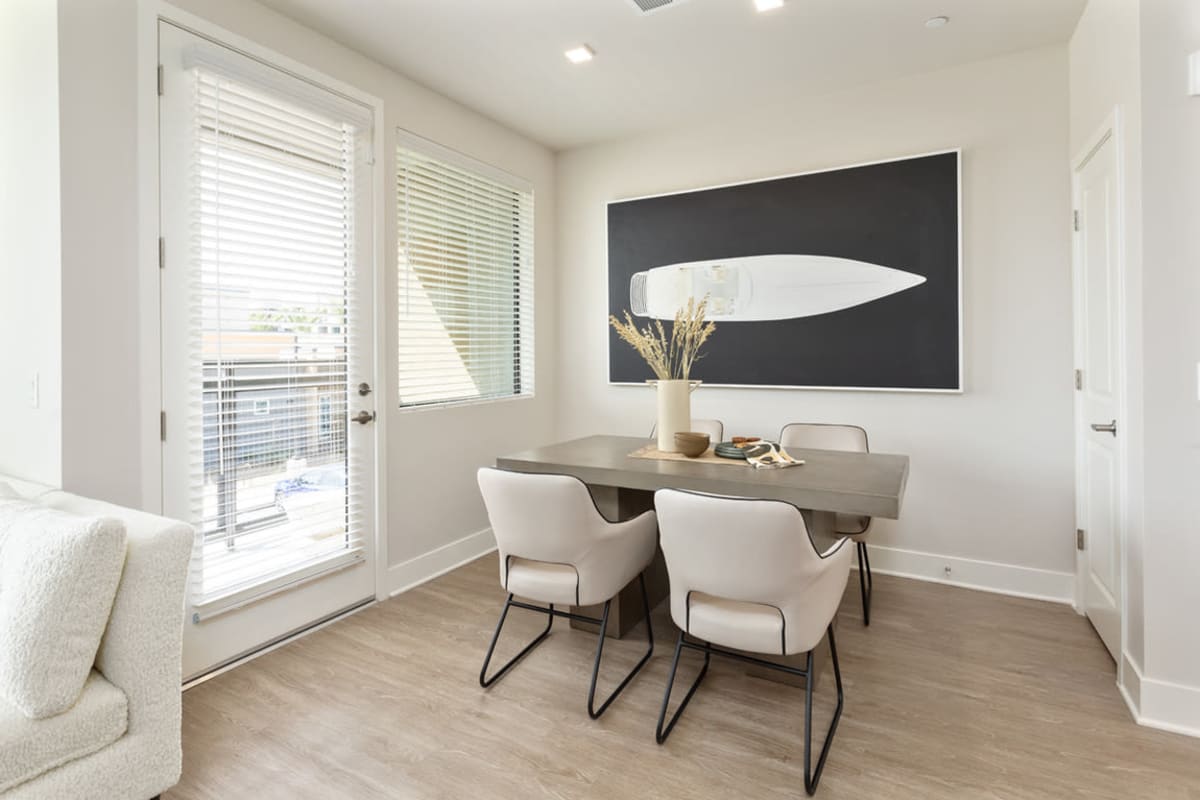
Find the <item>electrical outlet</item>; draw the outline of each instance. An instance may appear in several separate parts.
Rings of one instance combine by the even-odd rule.
[[[944,569],[944,577],[950,577],[952,570],[951,566],[945,564]]]
[[[34,372],[30,384],[30,404],[31,408],[36,409],[40,407],[40,372]]]

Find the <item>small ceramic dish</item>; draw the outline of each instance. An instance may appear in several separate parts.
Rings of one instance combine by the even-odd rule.
[[[688,432],[676,432],[674,436],[675,445],[679,452],[690,458],[694,458],[703,454],[709,448],[710,438],[708,433]]]
[[[735,445],[731,442],[723,442],[714,445],[714,454],[719,457],[738,460],[746,460],[746,454],[743,448]]]

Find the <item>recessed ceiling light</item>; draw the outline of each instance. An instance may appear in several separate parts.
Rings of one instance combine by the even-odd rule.
[[[758,12],[763,12],[783,7],[785,0],[755,0],[755,7]]]
[[[935,29],[943,27],[948,24],[949,20],[948,16],[935,16],[925,21],[925,27],[931,29]]]
[[[572,64],[580,64],[592,60],[595,54],[588,45],[584,44],[564,51],[566,57]]]

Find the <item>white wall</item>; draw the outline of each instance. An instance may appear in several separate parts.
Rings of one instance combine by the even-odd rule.
[[[1125,656],[1133,670],[1140,670],[1144,660],[1143,600],[1144,490],[1142,355],[1142,141],[1139,22],[1139,3],[1128,0],[1090,0],[1070,41],[1070,152],[1073,159],[1081,156],[1089,141],[1117,108],[1120,116],[1123,176],[1125,187],[1124,220],[1125,303],[1127,320],[1124,344],[1127,364],[1124,382],[1127,404],[1120,426],[1127,453],[1126,564]],[[1124,682],[1136,692],[1137,680]]]
[[[63,446],[62,486],[73,491],[129,506],[140,507],[142,464],[138,461],[139,419],[157,416],[158,408],[143,409],[140,404],[139,339],[137,244],[136,96],[134,90],[137,53],[131,34],[136,24],[135,3],[88,0],[58,0],[62,226]]]
[[[57,28],[55,4],[41,0],[8,0],[0,4],[0,108],[6,109],[0,121],[0,377],[0,473],[53,484],[61,481],[61,420],[60,253]],[[32,384],[37,375],[40,399],[34,408]]]
[[[607,386],[605,203],[610,200],[958,147],[963,148],[966,393],[955,395],[701,388],[694,396],[693,415],[720,417],[732,433],[771,434],[792,420],[859,423],[870,431],[873,449],[911,455],[911,474],[900,522],[881,521],[874,541],[882,547],[937,555],[931,559],[877,548],[872,564],[940,577],[943,563],[954,566],[950,579],[1070,599],[1074,558],[1070,284],[1067,53],[1057,46],[914,77],[890,80],[831,96],[788,100],[755,113],[568,152],[559,157],[559,325],[560,432],[564,437],[611,431],[645,435],[653,419],[653,397],[647,388]]]
[[[71,122],[90,114],[86,127],[63,128],[63,164],[71,164],[71,197],[64,207],[64,272],[70,282],[63,294],[76,300],[65,326],[68,345],[64,358],[78,387],[91,383],[93,394],[67,409],[66,429],[77,433],[65,450],[67,485],[72,490],[138,506],[156,478],[157,408],[138,408],[134,394],[144,381],[156,380],[140,352],[149,335],[140,324],[142,307],[156,308],[154,297],[139,297],[139,256],[158,233],[138,230],[137,151],[133,144],[137,127],[137,0],[61,0],[63,102],[71,101]],[[489,545],[487,535],[478,536],[424,560],[419,557],[487,528],[486,516],[475,485],[474,467],[492,462],[496,454],[552,440],[555,410],[554,303],[540,302],[537,311],[537,398],[439,411],[400,413],[395,408],[396,319],[394,302],[384,323],[387,366],[372,397],[388,428],[387,533],[394,588]],[[403,127],[534,182],[536,202],[536,290],[540,298],[554,298],[554,161],[551,151],[253,2],[245,0],[181,0],[181,8],[382,99],[386,106],[383,222],[387,247],[382,266],[387,272],[387,299],[395,297],[394,130]],[[449,448],[454,456],[449,463],[429,453]],[[95,150],[96,140],[111,147]]]
[[[1193,0],[1147,0],[1141,3],[1141,81],[1143,125],[1144,234],[1145,526],[1145,657],[1140,710],[1148,719],[1187,727],[1194,735],[1200,735],[1200,629],[1195,616],[1200,604],[1200,404],[1197,369],[1200,364],[1200,243],[1195,232],[1200,213],[1200,97],[1188,96],[1188,54],[1200,50],[1200,5]]]

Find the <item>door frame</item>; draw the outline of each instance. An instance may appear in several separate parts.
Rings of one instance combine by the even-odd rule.
[[[139,342],[140,384],[137,391],[142,420],[140,430],[142,509],[154,513],[163,513],[163,464],[160,411],[163,407],[161,344],[161,275],[159,265],[159,162],[160,158],[158,108],[159,22],[165,21],[370,107],[373,111],[371,195],[373,222],[371,263],[373,267],[373,323],[375,392],[376,421],[371,425],[375,437],[373,478],[376,482],[374,508],[375,600],[386,599],[388,559],[386,445],[387,393],[380,388],[386,382],[384,325],[386,317],[385,286],[386,253],[385,134],[384,103],[380,98],[161,0],[139,0],[137,26],[137,139]]]
[[[1126,211],[1125,138],[1120,107],[1114,107],[1071,160],[1072,212],[1080,208],[1080,171],[1100,147],[1109,141],[1113,149],[1117,194],[1114,230],[1116,240],[1115,287],[1117,304],[1116,361],[1119,374],[1115,399],[1119,431],[1128,431],[1128,323],[1127,304]],[[1117,523],[1121,625],[1117,661],[1117,683],[1122,685],[1125,645],[1128,638],[1127,555],[1129,492],[1129,441],[1127,433],[1117,436],[1118,479]],[[1080,368],[1081,345],[1084,336],[1081,232],[1072,227],[1071,239],[1072,277],[1073,361],[1076,369]],[[1085,447],[1086,436],[1082,392],[1073,391],[1073,437],[1075,452],[1075,517],[1078,528],[1081,517],[1083,492],[1080,483],[1085,473]],[[1073,606],[1078,614],[1086,616],[1085,589],[1090,550],[1076,550],[1076,562]]]

